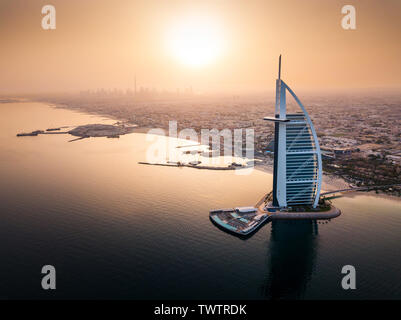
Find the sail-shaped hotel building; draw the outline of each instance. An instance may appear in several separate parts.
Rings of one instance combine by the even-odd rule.
[[[274,141],[274,150],[273,189],[272,194],[273,198],[272,205],[278,208],[285,208],[299,205],[317,207],[319,199],[322,181],[322,158],[316,132],[309,116],[303,105],[299,99],[291,89],[281,78],[281,56],[280,54],[278,77],[276,81],[276,92],[275,117],[265,117],[264,120],[273,121],[275,126]],[[293,97],[302,111],[298,113],[287,113],[287,104],[286,99],[287,91]]]
[[[265,195],[254,207],[239,207],[228,209],[211,210],[209,217],[219,227],[226,231],[241,236],[247,236],[254,232],[267,221],[281,219],[310,219],[314,220],[335,218],[342,212],[323,199],[319,202],[322,180],[322,157],[315,129],[309,116],[300,100],[291,89],[281,78],[281,57],[280,55],[278,78],[276,82],[276,94],[275,113],[274,117],[267,117],[263,119],[274,122],[274,151],[273,188],[272,192]],[[287,113],[287,92],[293,97],[301,110],[297,113]]]

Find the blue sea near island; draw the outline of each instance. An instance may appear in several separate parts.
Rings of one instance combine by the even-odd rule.
[[[327,222],[276,222],[267,224],[245,241],[222,231],[209,221],[209,209],[253,205],[272,188],[272,174],[256,169],[249,175],[237,175],[233,171],[199,170],[187,168],[139,165],[138,161],[144,161],[149,142],[145,134],[135,133],[122,136],[118,139],[92,138],[69,142],[71,135],[40,135],[36,137],[16,137],[16,133],[62,126],[73,126],[94,123],[114,123],[111,119],[56,108],[38,102],[0,103],[0,212],[1,216],[0,233],[0,299],[301,299],[401,299],[401,199],[369,193],[357,193],[332,200],[333,204],[342,210],[342,216]],[[57,289],[44,291],[41,287],[41,267],[48,264],[56,267]],[[353,265],[356,270],[356,290],[343,290],[341,285],[343,265]]]

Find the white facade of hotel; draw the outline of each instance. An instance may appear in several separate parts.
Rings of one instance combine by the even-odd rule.
[[[276,83],[276,95],[275,118],[267,117],[263,119],[275,122],[275,135],[273,197],[273,205],[283,208],[291,206],[302,205],[310,205],[314,207],[318,206],[322,180],[322,162],[321,153],[315,129],[309,116],[300,100],[284,81],[281,78],[281,57],[280,55],[279,70],[279,74]],[[302,112],[291,114],[287,114],[286,105],[286,93],[289,92],[295,100]]]

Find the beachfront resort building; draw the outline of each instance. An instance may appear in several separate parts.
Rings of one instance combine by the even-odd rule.
[[[295,94],[281,78],[281,57],[280,55],[278,78],[276,81],[276,92],[275,117],[265,117],[264,120],[273,121],[275,126],[274,141],[274,164],[273,187],[273,207],[284,208],[296,206],[311,206],[316,208],[319,201],[322,179],[322,157],[316,133],[310,118],[304,107],[299,99]],[[289,92],[302,111],[298,113],[287,114],[287,110],[286,95]]]

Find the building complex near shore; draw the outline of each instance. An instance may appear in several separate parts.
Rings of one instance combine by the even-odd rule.
[[[274,144],[273,191],[262,198],[254,207],[241,207],[226,209],[211,210],[209,216],[212,221],[224,230],[242,236],[248,236],[262,226],[266,221],[284,219],[309,219],[314,220],[335,218],[341,214],[340,210],[330,205],[328,206],[322,201],[319,207],[319,202],[322,180],[322,156],[318,141],[316,132],[309,116],[299,99],[281,78],[281,57],[280,55],[278,78],[276,82],[276,93],[275,116],[263,118],[275,123]],[[302,112],[287,114],[287,91],[293,97],[300,108]]]
[[[318,141],[316,132],[309,116],[300,100],[281,78],[281,57],[280,55],[278,78],[276,82],[276,94],[275,117],[266,117],[263,119],[275,122],[274,151],[273,206],[283,208],[300,205],[317,207],[319,201],[322,179],[322,156]],[[300,108],[302,112],[293,114],[287,114],[286,109],[286,93],[289,92]]]

